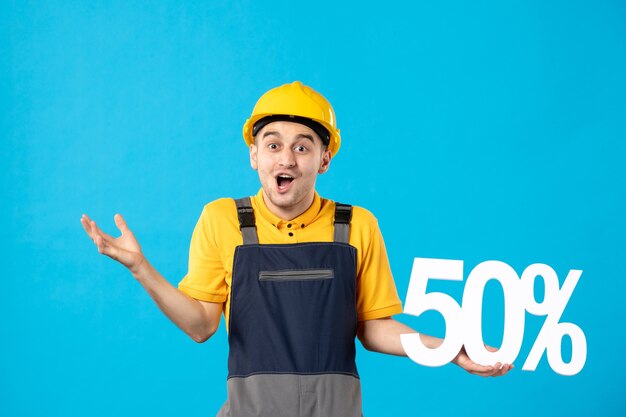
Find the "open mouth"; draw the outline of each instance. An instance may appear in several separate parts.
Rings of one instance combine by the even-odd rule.
[[[279,190],[284,190],[291,184],[294,179],[292,176],[286,175],[281,174],[276,177],[277,185]]]

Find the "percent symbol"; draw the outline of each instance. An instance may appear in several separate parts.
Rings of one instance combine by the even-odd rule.
[[[538,364],[544,351],[546,351],[549,364],[556,373],[567,376],[575,375],[582,370],[586,361],[587,351],[586,337],[580,327],[571,323],[558,323],[582,274],[581,270],[570,270],[561,289],[559,289],[559,281],[556,273],[550,266],[543,264],[533,264],[526,268],[522,274],[521,281],[523,293],[526,300],[526,310],[533,315],[547,317],[522,368],[523,370],[534,371]],[[570,337],[572,344],[572,355],[569,363],[563,362],[561,349],[562,339],[565,335]],[[534,287],[534,281],[539,276],[543,278],[545,290],[543,302],[539,303],[535,300]]]

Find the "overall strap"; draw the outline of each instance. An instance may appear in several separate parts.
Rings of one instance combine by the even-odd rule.
[[[243,238],[243,245],[258,244],[258,239],[255,222],[254,212],[251,203],[250,197],[243,198],[237,199],[235,201],[237,209],[240,228]]]
[[[350,224],[352,216],[352,206],[346,204],[336,203],[334,221],[334,242],[343,243],[349,243],[350,228]]]

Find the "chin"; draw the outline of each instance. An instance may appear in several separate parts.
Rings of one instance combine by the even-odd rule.
[[[279,195],[276,199],[276,197],[271,199],[272,203],[276,206],[282,208],[290,208],[298,204],[296,200],[295,202],[295,198],[289,196],[285,196]]]
[[[293,208],[298,205],[302,201],[302,197],[291,193],[285,194],[274,193],[270,196],[270,200],[273,205],[282,209],[289,209]]]

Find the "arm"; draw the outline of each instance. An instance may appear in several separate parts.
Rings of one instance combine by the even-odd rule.
[[[400,339],[400,334],[413,333],[418,333],[414,330],[390,317],[372,320],[360,321],[358,326],[357,335],[362,344],[367,350],[399,356],[407,356],[402,346]],[[513,365],[497,363],[492,366],[484,366],[477,364],[470,359],[467,355],[463,347],[452,362],[464,369],[470,373],[481,376],[498,376],[505,375],[509,370],[513,368]],[[439,346],[443,341],[442,339],[430,336],[420,333],[420,338],[423,344],[427,347],[433,349]]]
[[[121,215],[117,214],[114,218],[116,225],[123,234],[117,239],[101,231],[93,220],[84,214],[81,219],[81,223],[86,232],[96,245],[99,252],[117,261],[127,267],[137,281],[141,284],[164,314],[195,341],[201,343],[210,338],[218,328],[222,307],[222,303],[213,303],[198,301],[186,295],[173,286],[158,273],[149,263],[143,254],[138,242],[126,224]]]

